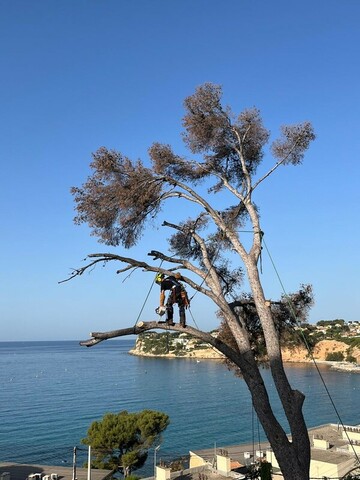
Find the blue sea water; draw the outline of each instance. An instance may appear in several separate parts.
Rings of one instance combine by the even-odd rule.
[[[77,341],[51,342],[0,342],[0,461],[59,465],[72,462],[73,447],[78,446],[92,421],[100,419],[106,412],[139,411],[145,408],[163,411],[169,415],[171,423],[164,435],[158,457],[164,459],[187,454],[189,450],[225,446],[256,441],[265,437],[253,413],[250,397],[245,384],[220,362],[208,360],[145,358],[128,355],[134,340],[117,340],[104,342],[91,348],[80,347]],[[346,424],[360,424],[360,375],[334,371],[323,365],[318,366],[322,377],[313,365],[296,364],[287,366],[288,375],[293,386],[305,393],[304,414],[309,427],[339,420]],[[265,369],[263,375],[269,389],[275,413],[279,415],[286,428],[277,396],[273,387],[269,371]],[[80,465],[87,452],[83,446],[78,448]]]

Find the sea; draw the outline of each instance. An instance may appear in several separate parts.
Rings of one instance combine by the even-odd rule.
[[[10,462],[50,465],[72,465],[74,451],[78,452],[76,461],[80,467],[86,460],[87,447],[81,443],[91,423],[102,418],[105,413],[124,411],[134,412],[149,409],[165,412],[170,418],[170,424],[164,433],[157,454],[158,461],[186,456],[191,449],[220,448],[243,443],[255,444],[266,439],[252,407],[250,395],[243,380],[237,377],[220,361],[211,360],[150,358],[130,355],[129,350],[134,346],[135,340],[123,339],[103,342],[90,348],[81,347],[77,341],[27,342],[0,342],[0,462]],[[291,384],[305,394],[304,413],[308,427],[329,423],[360,424],[360,374],[331,370],[328,365],[298,364],[287,364],[286,368]],[[269,371],[266,367],[262,372],[276,414],[287,431],[287,426]],[[139,474],[150,475],[153,467],[153,457],[151,450],[147,463]]]

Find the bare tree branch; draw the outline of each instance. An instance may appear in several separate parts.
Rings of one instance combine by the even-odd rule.
[[[106,332],[91,332],[90,335],[92,338],[80,342],[80,345],[90,347],[102,341],[114,338],[131,335],[138,335],[143,332],[156,329],[168,331],[175,331],[188,334],[195,338],[197,338],[211,345],[220,352],[224,354],[228,358],[235,363],[246,366],[246,362],[242,356],[219,339],[208,333],[189,326],[183,327],[178,324],[170,326],[163,322],[151,321],[149,322],[140,322],[132,327],[125,328]]]
[[[95,259],[83,267],[73,270],[73,273],[67,278],[58,282],[59,284],[67,282],[78,276],[82,275],[87,271],[99,263],[106,263],[112,261],[118,261],[129,264],[125,267],[116,271],[116,273],[122,273],[131,269],[141,268],[146,271],[155,273],[160,272],[170,275],[175,270],[182,268],[186,268],[197,274],[202,278],[205,276],[203,272],[194,266],[187,260],[176,258],[166,255],[158,251],[153,250],[147,254],[156,260],[159,259],[172,263],[176,263],[178,267],[171,269],[167,269],[156,266],[152,266],[145,262],[134,259],[130,257],[124,257],[116,254],[108,253],[97,253],[89,254],[86,258]],[[186,276],[182,276],[184,282],[190,286],[195,290],[213,299],[215,298],[211,290],[205,288]]]
[[[202,252],[202,257],[204,264],[208,271],[206,272],[192,265],[188,268],[192,271],[198,275],[205,281],[208,276],[212,274],[213,283],[217,285],[218,292],[222,291],[216,274],[215,276],[212,271],[213,269],[212,263],[211,263],[204,239],[199,235],[192,229],[188,232],[191,236],[197,243],[199,245]],[[163,222],[163,225],[168,227],[173,228],[179,231],[182,231],[181,227],[168,222]]]
[[[191,264],[188,260],[176,258],[166,255],[160,252],[153,250],[147,254],[153,256],[155,260],[158,259],[171,263],[175,263],[179,265],[173,269],[166,269],[158,268],[155,270],[164,273],[171,273],[171,271],[178,270],[181,268],[185,268],[195,273],[202,278],[206,277],[205,276],[204,272],[199,269]],[[183,281],[190,286],[195,290],[202,293],[207,296],[213,298],[214,296],[210,290],[206,289],[189,278],[182,275]]]

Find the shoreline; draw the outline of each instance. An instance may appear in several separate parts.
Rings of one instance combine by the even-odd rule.
[[[315,360],[317,363],[330,365],[331,369],[339,371],[342,371],[354,373],[360,373],[360,365],[349,362],[342,361],[338,362],[334,361],[329,361]]]
[[[349,362],[341,361],[331,361],[314,359],[314,361],[309,359],[307,360],[288,361],[284,360],[284,365],[291,364],[318,364],[325,365],[329,366],[332,370],[336,370],[341,372],[356,373],[360,373],[360,365]],[[213,356],[201,355],[195,354],[192,351],[190,355],[159,354],[143,353],[139,352],[132,348],[128,353],[131,355],[142,357],[156,358],[173,359],[200,360],[220,361],[224,360],[224,357],[219,355],[215,351]]]
[[[215,351],[210,354],[206,354],[206,352],[202,351],[194,352],[194,351],[189,354],[185,355],[178,355],[169,353],[167,354],[157,354],[140,352],[135,349],[131,349],[131,350],[127,352],[131,355],[142,357],[156,358],[175,359],[179,359],[202,360],[209,360],[214,361],[212,360],[220,361],[224,360],[224,356]]]
[[[304,364],[317,364],[327,365],[330,369],[342,372],[355,373],[360,373],[360,346],[350,348],[348,344],[335,340],[326,339],[319,342],[315,345],[311,352],[303,345],[282,345],[281,350],[282,360],[284,365],[293,363]],[[213,347],[204,343],[200,344],[193,339],[183,335],[183,334],[172,337],[164,343],[162,334],[156,334],[152,336],[148,334],[142,338],[138,337],[135,345],[128,353],[138,356],[158,358],[182,358],[199,360],[224,360],[224,355]],[[339,360],[334,359],[329,360],[334,354],[338,354]],[[354,360],[352,362],[345,360]]]

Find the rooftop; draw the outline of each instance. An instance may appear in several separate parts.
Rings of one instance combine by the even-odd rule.
[[[311,445],[311,459],[317,461],[323,462],[334,465],[339,465],[347,461],[356,455],[349,447],[349,439],[343,436],[343,427],[336,424],[327,424],[312,428],[308,430]],[[260,442],[262,443],[217,447],[216,453],[225,452],[231,459],[231,461],[237,461],[243,465],[248,465],[253,462],[258,458],[264,456],[264,452],[271,449],[269,442]],[[215,449],[198,450],[191,452],[207,461],[210,465],[214,464],[215,455]],[[360,428],[345,426],[345,429],[360,429]],[[317,445],[314,446],[314,438],[318,440]]]
[[[57,474],[59,480],[72,480],[73,476],[73,467],[65,467],[30,464],[20,464],[9,462],[4,462],[0,464],[0,475],[5,472],[9,472],[11,480],[26,480],[30,474],[41,473],[42,477],[45,475]],[[91,469],[91,480],[104,480],[111,476],[112,472],[111,470]],[[76,476],[77,480],[87,480],[87,468],[76,468]]]

